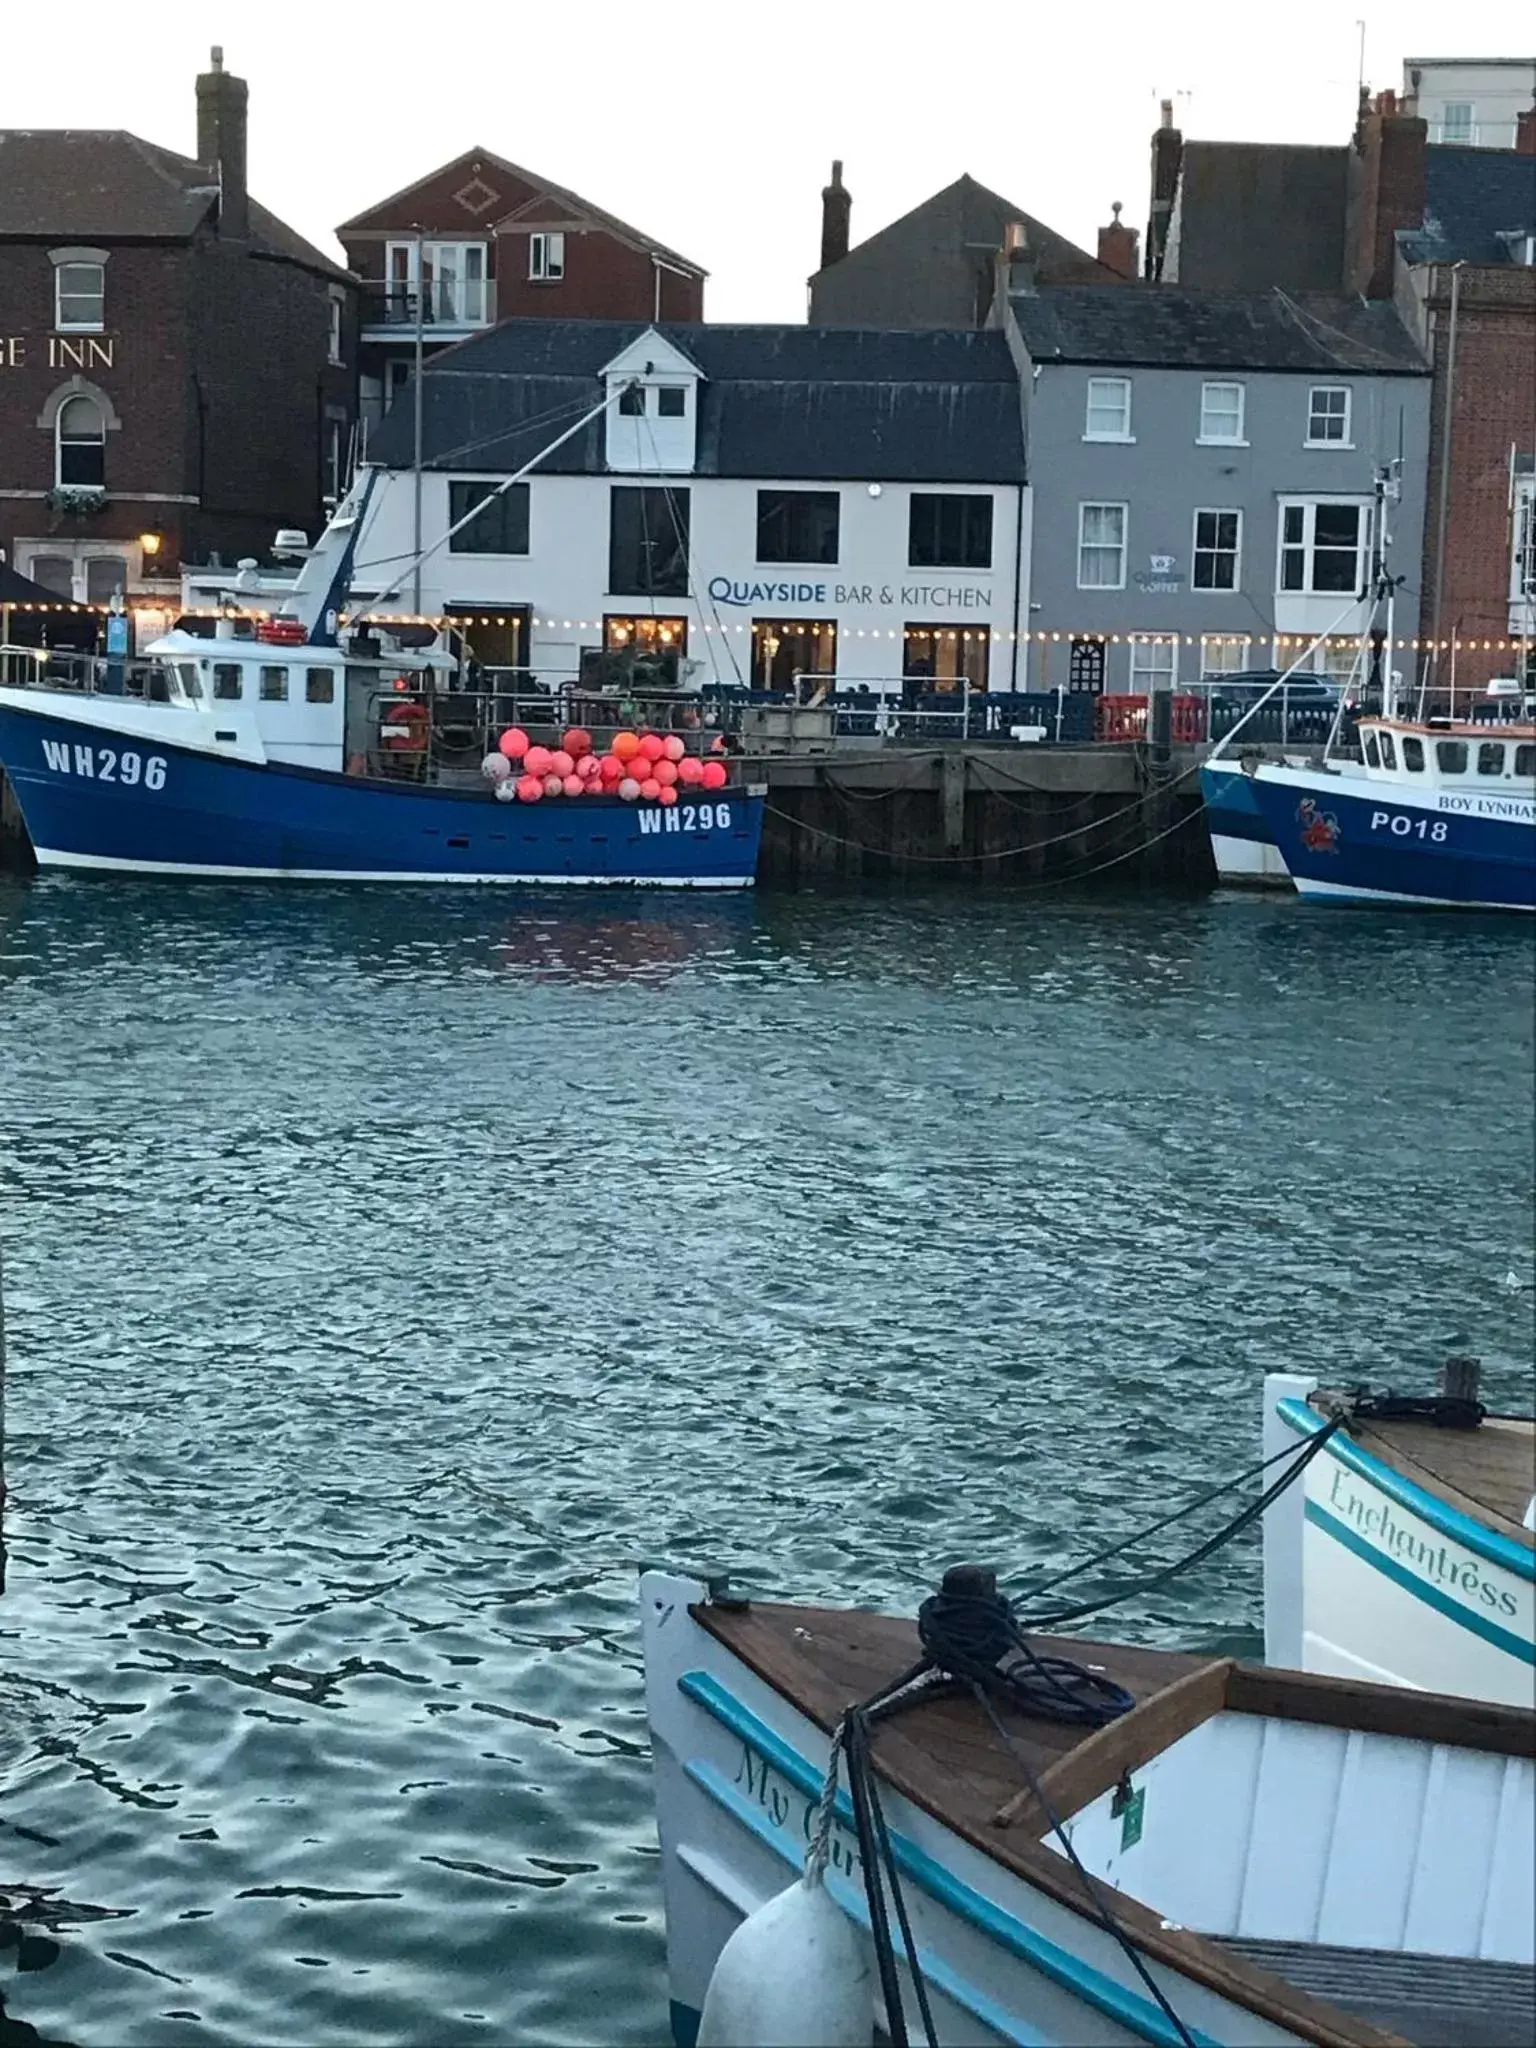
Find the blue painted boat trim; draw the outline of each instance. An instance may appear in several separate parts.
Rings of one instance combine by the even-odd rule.
[[[1052,2037],[1044,2035],[920,1946],[917,1959],[924,1979],[1016,2048],[1063,2048]],[[770,1821],[711,1764],[691,1762],[684,1766],[685,1774],[794,1872],[802,1870],[803,1860],[782,1840]],[[829,1870],[824,1881],[829,1895],[848,1917],[867,1932],[871,1929],[868,1907],[861,1889],[842,1876]]]
[[[1536,1646],[1505,1630],[1423,1580],[1416,1577],[1310,1498],[1305,1505],[1305,1518],[1420,1601],[1527,1665],[1536,1665]]]
[[[1331,1438],[1324,1450],[1390,1498],[1454,1541],[1528,1582],[1536,1582],[1536,1551],[1472,1519],[1365,1451],[1340,1431]],[[1276,1402],[1276,1414],[1299,1435],[1314,1435],[1327,1425],[1307,1403],[1287,1395]]]
[[[901,1833],[891,1829],[891,1846],[899,1869],[933,1899],[1014,1956],[1157,2048],[1184,2048],[1180,2038],[1160,2009],[1045,1937],[971,1887]],[[823,1789],[823,1774],[707,1671],[686,1671],[678,1680],[679,1690],[745,1743],[808,1798],[819,1799]],[[852,1808],[845,1791],[838,1791],[837,1817],[852,1826]],[[1220,2048],[1213,2038],[1190,2026],[1189,2037],[1201,2048]]]

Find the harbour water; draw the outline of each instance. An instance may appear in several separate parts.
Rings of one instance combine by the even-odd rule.
[[[1290,900],[763,896],[751,902],[0,883],[0,1206],[9,1317],[7,1576],[0,1625],[0,2044],[655,2042],[665,2033],[661,1927],[633,1601],[637,1559],[726,1566],[757,1590],[912,1605],[946,1561],[979,1555],[1017,1579],[1124,1534],[1166,1499],[1256,1456],[1260,1375],[1282,1364],[1425,1387],[1448,1351],[1478,1353],[1496,1405],[1532,1397],[1533,963],[1530,929],[1470,919],[1315,913]],[[1141,1637],[1257,1648],[1258,1555],[1249,1540],[1122,1619]]]

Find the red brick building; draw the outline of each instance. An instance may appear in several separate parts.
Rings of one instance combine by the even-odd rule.
[[[1362,101],[1352,142],[1332,148],[1183,141],[1168,105],[1153,144],[1147,273],[1155,281],[1189,287],[1315,291],[1324,281],[1351,294],[1394,299],[1434,366],[1423,558],[1419,565],[1397,565],[1405,577],[1403,608],[1427,642],[1413,667],[1439,684],[1476,689],[1528,661],[1536,688],[1536,660],[1520,644],[1536,636],[1536,107],[1519,116],[1515,150],[1432,143],[1414,105],[1385,92]]]
[[[224,71],[216,49],[211,70],[196,81],[197,157],[186,157],[122,131],[6,131],[0,134],[0,543],[11,566],[64,597],[101,604],[116,593],[173,596],[181,563],[264,553],[281,527],[319,530],[325,498],[343,485],[355,413],[355,280],[250,198],[245,187],[247,85]]]
[[[338,227],[350,267],[364,280],[361,337],[362,401],[366,413],[385,411],[412,374],[419,325],[423,352],[429,354],[509,318],[635,320],[686,324],[703,320],[704,269],[579,196],[477,147]]]

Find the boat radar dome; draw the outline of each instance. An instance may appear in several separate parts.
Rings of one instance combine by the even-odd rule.
[[[299,529],[279,529],[275,535],[272,547],[273,555],[280,557],[302,556],[310,552],[307,532]]]

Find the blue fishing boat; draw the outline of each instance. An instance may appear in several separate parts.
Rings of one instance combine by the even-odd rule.
[[[578,777],[560,755],[562,727],[579,717],[596,751],[631,721],[632,704],[574,688],[524,699],[467,690],[461,661],[430,627],[377,616],[344,617],[355,537],[369,493],[367,478],[333,519],[281,613],[269,619],[188,620],[156,643],[130,677],[123,661],[78,665],[71,673],[33,653],[8,656],[0,693],[0,754],[40,867],[129,874],[336,881],[572,884],[742,888],[753,884],[764,817],[764,789],[743,782],[739,760],[709,748],[716,735],[683,726],[689,710],[675,701],[648,707],[666,756],[665,779]],[[519,719],[525,744],[547,737],[560,775],[516,775],[498,743]]]
[[[1418,722],[1386,716],[1360,721],[1361,758],[1302,768],[1281,764],[1258,764],[1249,778],[1252,796],[1298,890],[1303,897],[1340,901],[1527,911],[1536,910],[1536,724],[1488,726],[1436,719]]]

